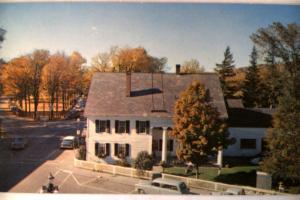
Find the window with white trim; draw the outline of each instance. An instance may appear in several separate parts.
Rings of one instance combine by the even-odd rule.
[[[95,129],[96,127],[95,132],[98,133],[104,133],[102,132],[110,133],[110,120],[95,120]]]
[[[96,142],[95,145],[95,155],[100,158],[104,158],[110,155],[110,144],[108,143],[100,143]]]
[[[130,149],[129,144],[121,144],[115,143],[115,156],[120,157],[118,158],[123,158],[128,157],[130,153],[129,154]]]
[[[136,133],[145,133],[149,134],[150,126],[150,121],[141,121],[137,120],[136,123]]]
[[[118,133],[130,133],[130,122],[129,120],[123,121],[116,120],[115,123],[115,132]]]

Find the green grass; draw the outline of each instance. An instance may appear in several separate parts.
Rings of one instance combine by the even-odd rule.
[[[256,182],[256,172],[257,166],[235,166],[237,167],[226,168],[222,168],[221,173],[222,174],[218,175],[218,168],[214,167],[200,167],[199,170],[199,179],[202,179],[212,181],[216,181],[231,184],[255,186]],[[165,169],[165,173],[181,176],[187,176],[185,173],[185,167],[171,167]],[[189,177],[196,178],[196,171],[195,168]]]

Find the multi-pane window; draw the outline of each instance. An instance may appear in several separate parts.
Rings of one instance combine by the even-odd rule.
[[[240,149],[256,149],[256,139],[240,139]]]
[[[130,144],[121,144],[115,143],[115,156],[122,158],[124,158],[128,156],[129,156],[129,150],[130,152],[129,145]]]
[[[100,133],[105,132],[110,133],[110,120],[97,120],[95,121],[96,133]]]
[[[139,133],[145,133],[149,134],[150,126],[150,121],[141,121],[137,120],[136,123],[136,132]]]
[[[130,122],[129,120],[123,121],[116,120],[115,123],[115,132],[118,133],[129,133],[130,131]]]
[[[108,143],[100,143],[96,142],[95,145],[95,155],[100,158],[105,158],[103,157],[109,156],[110,152],[110,144]]]

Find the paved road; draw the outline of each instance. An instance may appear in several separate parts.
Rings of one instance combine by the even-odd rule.
[[[16,117],[7,112],[6,99],[0,97],[0,115],[6,134],[0,140],[0,192],[13,192],[38,193],[43,185],[47,183],[47,178],[50,172],[55,176],[54,183],[59,186],[60,193],[87,193],[116,194],[130,194],[134,193],[134,185],[141,180],[122,176],[114,176],[110,174],[95,172],[73,167],[74,150],[63,150],[59,149],[60,140],[63,136],[76,134],[77,122],[74,120],[50,122],[46,126],[42,123]],[[25,150],[15,151],[10,150],[10,144],[11,138],[15,135],[22,135],[28,138],[29,144]],[[210,192],[204,190],[192,189],[191,191],[196,193],[207,194]]]

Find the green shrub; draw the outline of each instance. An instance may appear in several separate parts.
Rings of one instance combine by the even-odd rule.
[[[130,163],[124,158],[120,158],[119,160],[116,160],[115,165],[116,165],[124,167],[131,167]]]
[[[86,160],[86,147],[84,145],[80,145],[78,149],[76,149],[76,158],[80,160]]]
[[[139,152],[136,159],[134,163],[134,167],[139,170],[152,170],[154,163],[154,161],[151,155],[146,151],[142,151],[140,152]]]

